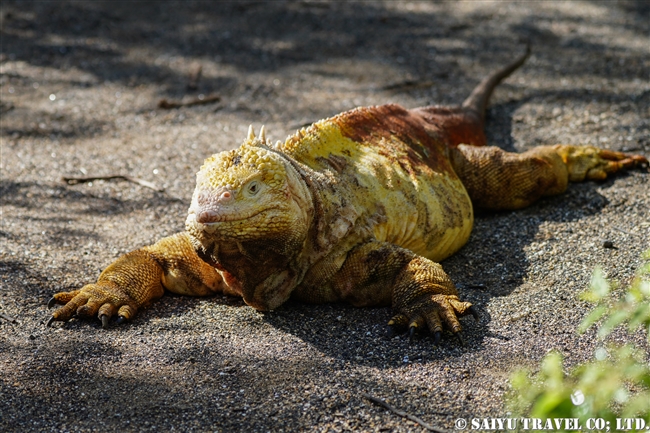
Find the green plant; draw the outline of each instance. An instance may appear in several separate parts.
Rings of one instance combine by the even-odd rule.
[[[594,360],[574,367],[568,374],[564,374],[562,356],[556,352],[551,352],[542,360],[539,372],[532,377],[528,370],[519,370],[511,376],[511,391],[507,397],[507,403],[514,416],[543,419],[578,419],[582,428],[593,429],[635,431],[647,431],[646,427],[650,428],[650,366],[641,351],[637,350],[629,343],[621,347],[602,346],[597,349]],[[595,308],[588,314],[579,327],[581,333],[600,321],[597,337],[602,341],[618,327],[625,324],[629,332],[634,332],[643,327],[650,345],[650,262],[650,250],[644,254],[645,262],[638,271],[632,283],[619,300],[613,302],[611,293],[612,285],[604,278],[602,270],[596,269],[593,274],[589,290],[582,295],[582,299],[595,303]],[[554,431],[572,430],[569,426],[561,426]]]

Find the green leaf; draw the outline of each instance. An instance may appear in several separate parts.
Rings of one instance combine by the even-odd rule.
[[[634,331],[641,326],[646,323],[650,323],[650,304],[642,303],[633,311],[629,318],[628,325],[628,329],[630,333]]]
[[[582,334],[596,322],[601,319],[603,315],[608,311],[607,307],[603,305],[599,305],[586,316],[581,323],[578,328],[578,332]]]
[[[650,392],[645,392],[639,393],[632,397],[624,406],[621,412],[621,417],[629,418],[638,417],[642,417],[648,422],[650,422]]]
[[[546,418],[549,414],[556,414],[556,409],[564,403],[565,397],[561,393],[557,392],[546,392],[540,396],[532,408],[531,415],[534,417]]]
[[[630,313],[626,310],[615,311],[611,316],[609,316],[601,326],[598,331],[598,336],[601,338],[608,336],[614,329],[629,318]]]
[[[610,290],[610,286],[608,282],[604,277],[603,272],[601,267],[596,267],[592,276],[590,286],[590,291],[597,300],[604,298],[609,294]]]
[[[547,354],[541,362],[539,373],[532,377],[528,371],[520,370],[511,377],[512,392],[508,392],[508,405],[515,416],[523,416],[545,418],[601,418],[613,423],[617,417],[642,418],[650,425],[650,367],[643,352],[638,351],[631,343],[620,347],[600,348],[601,356],[596,356],[596,360],[578,365],[571,369],[568,376],[564,375],[562,355],[555,351]],[[597,322],[602,321],[597,334],[600,338],[604,338],[620,325],[626,323],[629,332],[634,332],[641,326],[646,333],[650,345],[650,263],[646,263],[637,272],[637,276],[618,302],[612,304],[611,292],[616,285],[607,281],[600,268],[595,269],[589,289],[581,295],[582,299],[595,303],[595,307],[581,322],[578,330],[582,333]],[[586,398],[583,404],[576,406],[571,402],[571,393],[576,389],[582,389]],[[645,260],[650,260],[650,249],[644,253]]]
[[[512,387],[516,389],[525,389],[530,387],[531,383],[529,377],[529,371],[525,369],[521,369],[514,372],[511,377],[510,382]]]
[[[639,284],[638,289],[639,287],[639,291],[645,298],[650,299],[650,281],[644,281],[642,280]],[[648,269],[648,273],[650,274],[650,264],[647,265]]]

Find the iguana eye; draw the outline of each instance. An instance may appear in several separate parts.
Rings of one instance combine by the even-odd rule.
[[[247,190],[250,195],[256,195],[259,190],[259,186],[258,181],[251,181],[247,187]]]

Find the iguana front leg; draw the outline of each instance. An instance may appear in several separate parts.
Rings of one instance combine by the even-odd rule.
[[[54,311],[48,322],[48,326],[55,321],[67,321],[75,315],[81,317],[91,317],[97,315],[105,329],[108,325],[112,316],[117,315],[117,323],[133,318],[138,309],[161,297],[164,292],[163,287],[174,293],[195,296],[203,296],[219,292],[233,294],[225,284],[217,271],[199,258],[191,245],[188,235],[184,232],[162,239],[154,245],[145,247],[122,256],[104,270],[95,284],[89,284],[78,290],[56,293],[48,303],[48,307],[58,304],[65,304],[61,308]]]
[[[356,306],[391,305],[395,314],[388,324],[392,329],[409,328],[411,337],[416,330],[427,328],[434,336],[434,344],[439,343],[444,325],[460,339],[461,325],[457,317],[469,314],[478,317],[471,303],[460,301],[456,288],[440,265],[408,250],[386,242],[373,241],[357,247],[350,252],[339,272],[335,275],[331,283],[332,289],[338,292],[340,299],[351,303]]]

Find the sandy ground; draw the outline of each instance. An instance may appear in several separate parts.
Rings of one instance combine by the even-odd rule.
[[[560,350],[570,366],[591,358],[598,344],[593,331],[579,336],[575,329],[590,307],[578,299],[597,264],[610,276],[627,283],[639,265],[641,252],[650,247],[650,175],[640,170],[599,183],[575,184],[567,193],[518,212],[479,215],[469,244],[442,265],[481,312],[480,323],[464,319],[467,344],[464,348],[447,335],[438,348],[426,334],[410,345],[404,337],[388,339],[384,330],[390,309],[356,309],[343,305],[310,306],[291,303],[270,314],[260,314],[238,300],[218,296],[201,300],[168,295],[124,326],[102,330],[98,321],[74,321],[45,328],[49,296],[94,281],[102,269],[119,255],[182,229],[196,171],[206,155],[239,145],[249,124],[266,125],[270,139],[281,139],[297,127],[357,106],[393,102],[408,106],[460,102],[484,76],[514,58],[529,39],[534,51],[527,64],[496,91],[488,114],[490,142],[512,151],[553,143],[593,144],[650,156],[650,9],[647,2],[410,3],[268,2],[31,2],[6,0],[1,7],[1,179],[2,220],[0,240],[0,432],[53,431],[424,431],[421,427],[368,402],[361,394],[367,392],[442,428],[453,430],[456,418],[505,416],[502,400],[511,370],[520,365],[534,367],[549,350]],[[76,185],[62,183],[62,176],[105,176],[114,174],[135,176],[156,183],[164,193],[125,181],[101,181]],[[173,109],[158,109],[160,99],[187,102],[199,97],[219,96],[216,102]],[[632,341],[650,353],[642,335],[617,333],[613,341]]]

